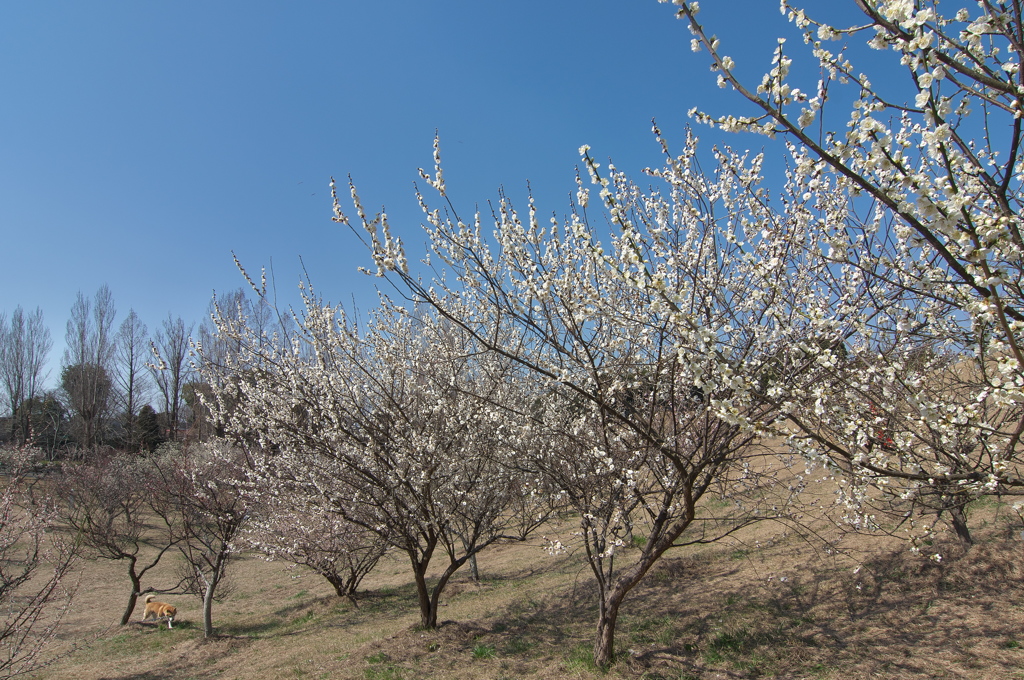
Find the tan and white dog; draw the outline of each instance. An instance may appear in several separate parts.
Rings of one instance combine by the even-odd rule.
[[[149,619],[159,619],[167,616],[168,629],[172,629],[172,623],[177,612],[176,607],[165,603],[155,601],[155,595],[150,594],[145,597],[145,608],[142,620],[145,621]]]

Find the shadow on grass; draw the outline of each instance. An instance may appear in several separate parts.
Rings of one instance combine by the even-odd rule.
[[[668,560],[631,597],[644,602],[642,611],[631,610],[628,600],[619,621],[618,652],[635,670],[679,678],[679,673],[699,676],[709,668],[750,678],[766,675],[833,677],[838,668],[856,678],[880,673],[890,677],[931,677],[936,673],[958,677],[1007,677],[1022,669],[1019,596],[1024,577],[1019,544],[997,540],[965,550],[955,543],[934,546],[945,556],[938,563],[903,550],[882,553],[857,568],[820,565],[816,568],[800,567],[793,576],[765,576],[730,589],[727,581],[708,584],[708,578],[730,576],[726,559],[716,558],[709,567],[687,558]],[[1015,616],[991,615],[1002,610]]]
[[[250,622],[233,622],[216,626],[219,633],[229,636],[259,638],[299,634],[311,626],[326,627],[347,627],[385,616],[391,616],[395,612],[416,607],[416,593],[414,584],[400,587],[361,592],[357,596],[357,605],[347,598],[330,595],[294,602],[276,610],[266,618]]]
[[[616,639],[617,663],[607,677],[656,679],[788,677],[828,680],[877,676],[910,678],[947,677],[988,679],[1010,677],[1024,669],[1024,601],[1019,594],[1024,583],[1024,561],[1019,560],[1021,542],[992,541],[964,551],[955,545],[936,546],[946,557],[938,563],[901,551],[879,553],[857,569],[828,562],[796,565],[728,549],[706,550],[691,556],[667,558],[623,602]],[[598,603],[588,571],[569,566],[551,589],[522,589],[513,601],[490,607],[485,599],[473,620],[445,621],[433,632],[409,626],[347,648],[339,677],[361,672],[364,677],[452,677],[452,669],[474,664],[474,677],[554,677],[552,671],[579,678],[599,678],[591,653]],[[416,588],[412,584],[360,593],[358,608],[337,597],[308,598],[279,608],[272,617],[251,624],[223,626],[220,631],[254,638],[299,634],[317,626],[343,627],[374,620],[395,620],[396,612],[416,612]],[[516,575],[484,579],[478,590],[466,589],[471,596],[518,585]],[[118,677],[118,680],[156,680],[152,672]],[[776,574],[758,571],[766,563]]]

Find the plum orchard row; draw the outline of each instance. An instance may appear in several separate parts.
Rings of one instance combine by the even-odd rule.
[[[335,190],[335,216],[365,243],[375,272],[399,291],[359,324],[304,283],[304,309],[280,313],[292,323],[251,324],[242,308],[221,303],[214,314],[221,345],[233,348],[213,359],[199,346],[211,420],[226,439],[208,444],[199,460],[228,461],[239,474],[192,473],[210,496],[230,492],[301,529],[286,535],[269,520],[254,533],[299,555],[300,537],[326,529],[340,540],[404,551],[414,572],[423,626],[436,626],[438,601],[450,576],[490,543],[524,538],[554,512],[579,517],[577,544],[587,555],[600,602],[594,658],[601,667],[613,661],[615,623],[623,598],[672,546],[714,540],[754,521],[793,519],[793,504],[811,474],[823,468],[841,489],[829,516],[870,531],[896,518],[918,548],[939,518],[949,518],[961,541],[972,541],[963,506],[980,496],[1019,494],[1024,372],[1020,202],[1022,3],[984,1],[945,17],[927,0],[852,0],[864,19],[849,29],[782,4],[804,46],[781,41],[761,82],[746,85],[724,41],[706,31],[696,2],[676,1],[677,15],[690,27],[693,51],[708,54],[719,83],[744,98],[751,116],[690,112],[696,122],[783,140],[789,169],[775,185],[763,181],[764,157],[718,148],[700,159],[692,132],[676,154],[655,127],[665,161],[640,184],[581,149],[583,173],[567,217],[542,219],[531,199],[522,211],[502,196],[488,213],[463,213],[448,192],[436,142],[434,171],[420,173],[441,207],[419,192],[429,250],[410,257],[383,213],[369,214],[350,181],[351,218]],[[851,63],[870,49],[890,51],[894,58],[875,84]],[[793,464],[766,457],[762,444],[768,437],[786,440]],[[801,83],[790,67],[800,53],[812,58],[816,75]],[[427,567],[440,558],[443,576],[428,583]],[[248,280],[259,300],[265,300],[265,283]],[[730,503],[700,503],[709,493]]]

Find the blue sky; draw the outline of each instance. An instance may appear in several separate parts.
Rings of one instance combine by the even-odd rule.
[[[543,212],[565,213],[580,144],[632,172],[660,161],[649,123],[655,117],[670,139],[682,143],[688,108],[698,105],[715,112],[736,111],[738,98],[716,87],[705,56],[690,53],[686,24],[673,18],[673,6],[650,0],[524,0],[514,3],[468,0],[145,1],[9,0],[0,5],[0,311],[41,307],[54,340],[49,385],[57,383],[67,317],[78,290],[90,296],[104,282],[111,288],[121,319],[133,307],[152,331],[168,313],[199,323],[213,291],[227,292],[244,284],[230,259],[233,250],[252,271],[272,264],[280,299],[291,302],[300,273],[299,257],[325,298],[371,306],[377,281],[355,271],[368,260],[351,233],[330,221],[329,177],[352,175],[368,208],[386,205],[395,231],[418,253],[420,214],[411,191],[419,166],[430,166],[434,130],[440,133],[449,192],[464,211],[495,197],[500,187],[523,203],[528,180]],[[702,17],[723,35],[725,51],[763,73],[778,35],[789,31],[775,0],[706,1]],[[730,137],[727,142],[740,148],[763,146],[764,138]],[[721,139],[702,129],[707,146]]]

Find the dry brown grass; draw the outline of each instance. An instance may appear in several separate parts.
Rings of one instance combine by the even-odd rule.
[[[619,662],[605,674],[592,667],[589,654],[596,613],[589,572],[577,557],[549,557],[536,545],[501,545],[480,556],[482,583],[457,578],[443,597],[442,624],[437,631],[421,631],[407,565],[396,556],[367,578],[359,608],[336,597],[327,582],[311,573],[246,556],[231,567],[232,592],[213,609],[218,638],[203,641],[199,601],[182,596],[162,598],[178,606],[181,623],[176,629],[108,626],[119,619],[128,586],[120,564],[86,562],[74,609],[61,636],[61,644],[93,639],[71,656],[33,676],[42,679],[115,680],[285,678],[389,680],[515,678],[815,678],[826,680],[873,678],[956,678],[986,680],[1024,678],[1024,543],[996,520],[978,533],[984,540],[967,552],[950,543],[935,546],[947,555],[940,564],[921,558],[892,542],[853,536],[843,539],[844,554],[827,554],[795,536],[773,535],[766,525],[746,535],[743,542],[683,550],[663,561],[625,602],[618,627]],[[160,576],[170,579],[174,564],[169,562]]]

